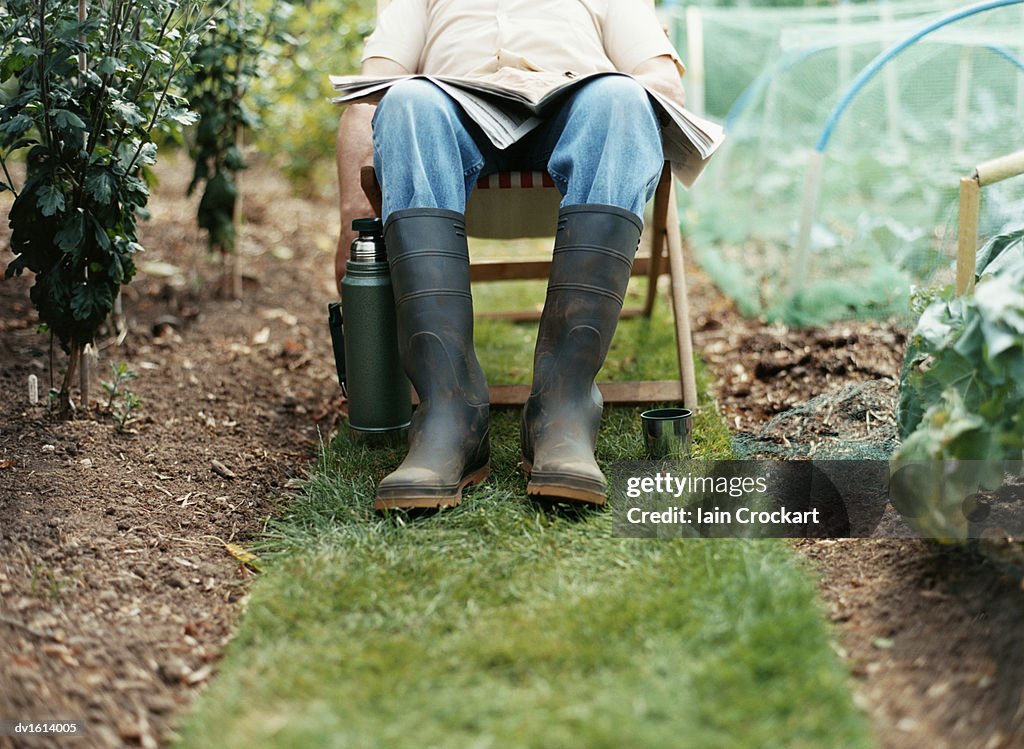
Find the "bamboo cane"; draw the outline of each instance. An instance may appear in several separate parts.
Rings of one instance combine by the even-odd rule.
[[[964,141],[967,130],[967,122],[969,114],[970,95],[971,87],[972,56],[970,47],[965,47],[961,52],[958,64],[957,85],[955,99],[954,118],[955,122],[953,152],[958,161],[964,158]]]
[[[1024,150],[1016,152],[981,163],[976,167],[975,174],[981,187],[987,186],[1018,175],[1024,174]]]

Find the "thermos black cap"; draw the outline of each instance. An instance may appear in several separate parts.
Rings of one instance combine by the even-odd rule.
[[[352,221],[352,229],[361,233],[378,233],[382,232],[382,223],[381,218],[373,217],[371,218],[359,218]]]

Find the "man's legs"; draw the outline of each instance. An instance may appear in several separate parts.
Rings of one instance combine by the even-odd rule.
[[[586,83],[569,98],[558,112],[505,152],[499,152],[501,169],[547,169],[563,195],[562,207],[584,204],[612,205],[627,209],[642,218],[644,207],[654,193],[664,160],[659,125],[646,91],[635,81],[625,76],[608,75]]]
[[[382,220],[386,223],[392,212],[408,209],[435,208],[464,213],[467,198],[486,162],[481,147],[487,150],[490,146],[475,124],[449,96],[431,82],[421,79],[411,79],[394,85],[379,103],[373,122],[374,166],[383,194]]]
[[[593,381],[604,360],[618,318],[642,224],[642,210],[657,182],[663,159],[657,121],[643,88],[630,79],[613,75],[586,84],[567,101],[561,111],[508,151],[496,152],[449,97],[429,83],[415,80],[393,87],[378,107],[374,130],[375,165],[384,196],[384,220],[399,312],[399,335],[405,368],[424,401],[414,421],[410,453],[398,471],[385,478],[378,491],[377,507],[454,505],[460,498],[462,486],[487,474],[486,385],[472,349],[472,312],[462,211],[478,175],[498,170],[546,167],[564,194],[547,297],[536,347],[534,385],[522,422],[524,464],[532,473],[528,491],[535,495],[597,503],[604,502],[605,482],[593,455],[602,402]]]
[[[473,348],[473,314],[469,280],[469,260],[463,213],[466,200],[484,160],[459,107],[433,84],[415,79],[395,85],[380,102],[374,121],[374,165],[382,187],[385,236],[396,302],[400,356],[405,370],[421,399],[410,429],[410,450],[402,464],[379,484],[374,508],[433,507],[458,504],[465,485],[485,479],[489,470],[488,388]]]
[[[612,75],[587,84],[528,142],[537,157],[547,157],[547,168],[563,193],[547,293],[535,351],[533,386],[520,423],[524,468],[529,473],[528,494],[557,500],[603,504],[608,487],[593,456],[603,403],[595,379],[607,353],[620,313],[641,231],[643,207],[654,191],[664,163],[658,124],[646,93],[633,79]]]

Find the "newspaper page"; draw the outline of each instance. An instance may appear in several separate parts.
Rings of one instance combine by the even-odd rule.
[[[539,124],[543,113],[576,88],[594,77],[604,75],[626,75],[621,73],[599,73],[567,80],[561,75],[504,69],[486,78],[465,78],[417,74],[379,78],[360,76],[331,76],[332,85],[340,95],[332,101],[339,104],[378,102],[392,84],[417,77],[429,80],[449,94],[478,125],[497,148],[504,149],[516,142]],[[726,136],[720,125],[695,115],[659,93],[647,89],[656,107],[669,120],[663,128],[663,145],[666,159],[671,162],[674,176],[686,187],[692,186]]]

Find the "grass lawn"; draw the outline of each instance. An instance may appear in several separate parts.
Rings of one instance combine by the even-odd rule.
[[[369,510],[377,481],[400,461],[401,450],[359,447],[342,434],[326,447],[303,492],[271,527],[263,554],[264,573],[255,583],[238,633],[213,683],[181,730],[182,747],[378,747],[611,748],[638,747],[834,749],[872,746],[865,720],[852,704],[846,672],[832,650],[812,579],[786,545],[775,541],[618,539],[611,535],[611,513],[598,510],[571,515],[548,512],[527,501],[518,468],[518,413],[500,410],[492,418],[492,478],[469,491],[461,507],[423,518],[378,518]],[[673,376],[672,331],[663,299],[657,319],[623,322],[606,374],[618,379]],[[478,351],[489,377],[527,382],[534,329],[487,322],[478,326]],[[606,409],[598,453],[602,462],[641,457],[638,409]],[[728,457],[729,433],[708,404],[695,424],[695,455]]]

